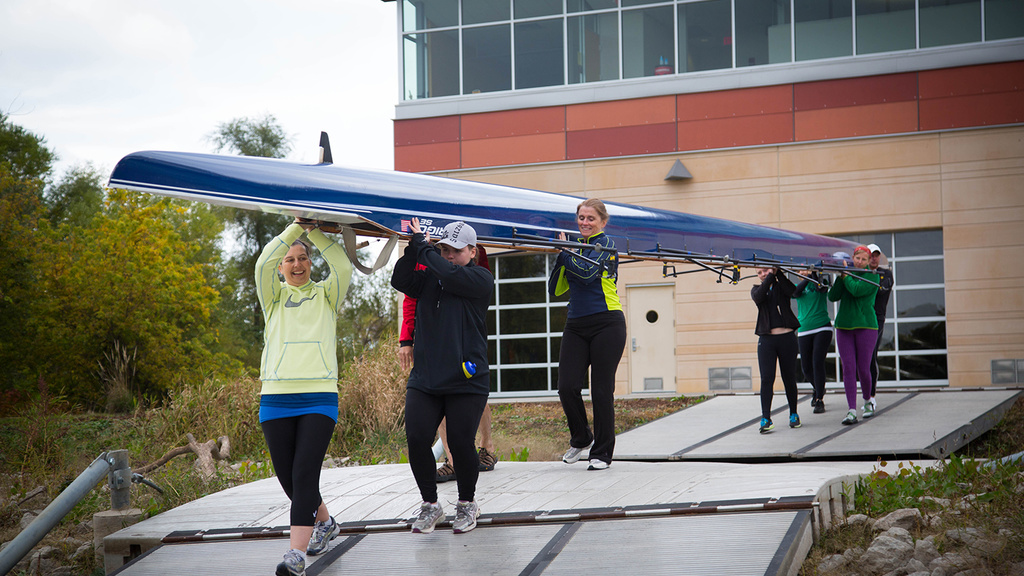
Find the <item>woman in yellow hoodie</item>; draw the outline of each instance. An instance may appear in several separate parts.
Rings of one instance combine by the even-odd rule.
[[[290,548],[277,568],[276,576],[303,576],[306,553],[313,555],[323,551],[340,530],[323,501],[319,491],[320,470],[338,418],[338,370],[336,352],[336,327],[337,315],[351,279],[351,266],[341,243],[329,239],[311,223],[297,220],[265,246],[256,264],[255,275],[258,297],[265,320],[264,347],[261,364],[261,383],[260,422],[280,484],[291,501],[290,524]],[[330,275],[324,280],[314,283],[310,277],[312,264],[309,246],[298,239],[304,231],[329,265]]]

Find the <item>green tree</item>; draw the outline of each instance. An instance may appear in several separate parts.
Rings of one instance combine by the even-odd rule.
[[[56,154],[45,146],[45,139],[19,126],[11,124],[7,115],[0,112],[0,171],[5,171],[16,180],[46,179],[51,172],[53,163],[58,159]]]
[[[47,254],[41,249],[38,237],[47,230],[43,197],[46,182],[57,156],[46,147],[44,138],[11,123],[6,115],[0,113],[0,266],[5,272],[0,278],[0,380],[0,403],[14,403],[35,389],[35,377],[26,361],[37,338],[28,325],[39,304],[38,282]]]
[[[73,168],[63,175],[58,183],[46,190],[44,197],[49,210],[48,218],[53,225],[68,224],[74,227],[88,226],[94,217],[102,213],[104,197],[102,182],[103,176],[90,164],[83,164]]]
[[[167,201],[154,202],[140,194],[111,190],[105,215],[88,228],[73,228],[65,222],[56,233],[62,240],[48,247],[48,265],[43,269],[39,289],[45,308],[30,321],[32,332],[47,336],[37,340],[32,361],[35,373],[45,374],[50,385],[58,388],[74,400],[87,405],[101,405],[107,390],[99,368],[118,348],[129,351],[133,360],[130,385],[135,396],[159,397],[181,380],[194,379],[230,367],[230,361],[218,352],[217,330],[210,324],[220,296],[208,282],[203,263],[195,257],[202,247],[185,242],[174,227],[172,214],[179,209]]]
[[[223,273],[224,284],[227,288],[222,304],[228,329],[233,333],[231,339],[246,355],[245,362],[248,367],[259,367],[264,325],[262,312],[256,297],[254,274],[255,263],[263,247],[279,233],[293,218],[250,210],[223,208],[223,213],[234,238],[234,250],[229,254]],[[227,151],[246,156],[284,158],[291,150],[290,140],[273,115],[268,114],[258,118],[239,118],[219,125],[214,133],[208,137],[218,151]]]

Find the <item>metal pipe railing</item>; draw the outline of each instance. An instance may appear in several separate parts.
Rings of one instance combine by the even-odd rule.
[[[65,517],[102,479],[105,474],[114,473],[115,458],[111,454],[106,452],[96,458],[88,468],[84,471],[20,533],[0,552],[0,574],[6,574]],[[123,462],[127,465],[126,457]]]

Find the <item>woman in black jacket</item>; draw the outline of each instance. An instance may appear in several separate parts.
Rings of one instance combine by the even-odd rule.
[[[759,430],[762,434],[770,432],[774,427],[771,417],[771,409],[777,362],[780,370],[790,411],[790,428],[797,428],[801,426],[797,410],[796,368],[798,344],[795,330],[800,326],[790,303],[796,287],[779,269],[761,268],[757,271],[761,284],[751,288],[751,296],[758,309],[755,333],[759,336],[757,352],[761,379],[760,396],[762,415]]]
[[[479,460],[475,444],[475,435],[489,392],[486,315],[494,285],[493,275],[485,268],[476,264],[476,232],[465,222],[454,222],[445,227],[436,247],[429,242],[429,235],[422,232],[418,218],[411,220],[412,239],[395,266],[391,282],[394,288],[416,299],[413,367],[407,385],[406,408],[406,431],[410,465],[423,499],[420,512],[412,527],[414,533],[429,533],[444,515],[438,501],[435,462],[431,446],[442,417],[447,421],[448,445],[453,457],[459,497],[452,526],[455,533],[467,532],[475,528],[479,510],[475,500]],[[415,270],[419,263],[426,269]]]

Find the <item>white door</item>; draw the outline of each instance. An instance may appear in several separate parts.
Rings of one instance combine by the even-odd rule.
[[[674,284],[663,285],[627,286],[627,349],[630,374],[630,388],[632,392],[652,392],[661,391],[674,392],[676,388],[674,297]]]

